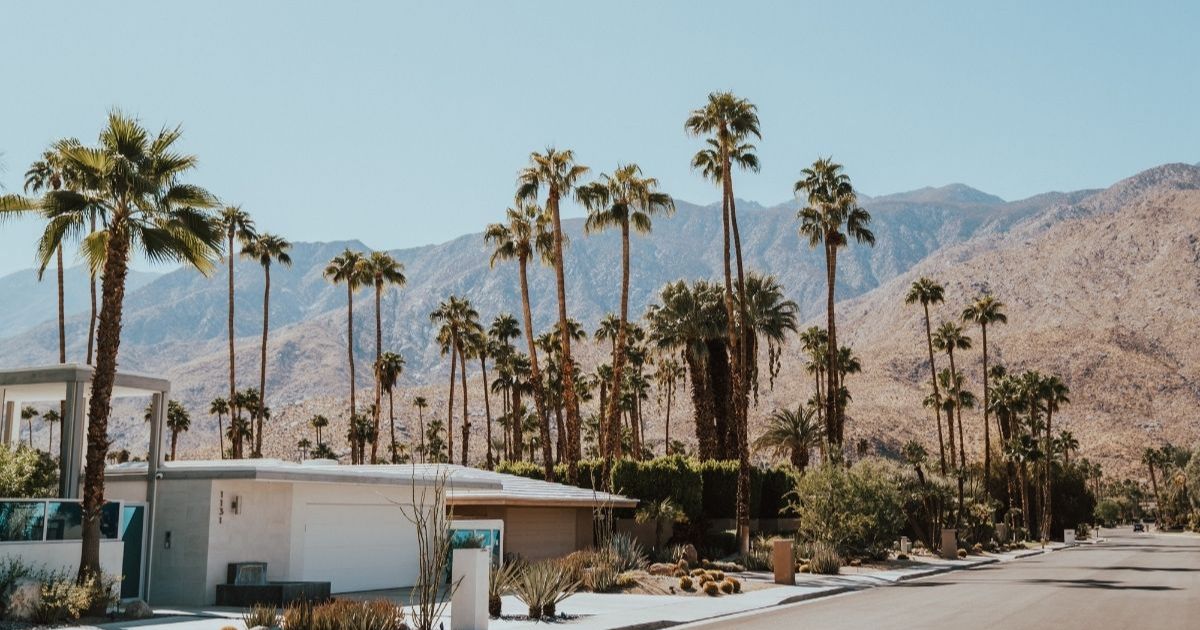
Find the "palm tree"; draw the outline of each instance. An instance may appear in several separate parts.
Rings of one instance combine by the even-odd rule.
[[[1161,507],[1163,503],[1159,490],[1155,466],[1160,465],[1162,456],[1161,451],[1152,447],[1146,447],[1143,451],[1141,461],[1148,469],[1150,477],[1152,490],[1154,494],[1156,503],[1160,508],[1156,511],[1156,522],[1158,522],[1158,517],[1161,512]]]
[[[741,346],[737,328],[742,318],[734,318],[735,303],[745,304],[745,285],[742,253],[732,178],[734,163],[743,168],[756,171],[760,168],[754,145],[745,141],[752,136],[761,138],[756,105],[729,92],[711,92],[704,107],[692,111],[685,122],[685,130],[692,136],[711,135],[705,140],[708,146],[693,157],[692,167],[722,187],[723,255],[727,338],[732,362],[733,409],[739,459],[737,514],[737,526],[740,550],[743,554],[749,551],[750,470],[747,416],[748,404],[746,381],[749,356]],[[731,237],[733,242],[737,273],[737,293],[735,297],[731,264]]]
[[[218,432],[220,455],[221,459],[225,459],[223,416],[230,411],[229,401],[221,397],[217,397],[212,400],[210,404],[209,411],[210,415],[216,415],[218,418]]]
[[[378,365],[382,356],[381,296],[388,286],[401,287],[405,285],[404,265],[398,261],[387,252],[373,251],[365,262],[366,272],[375,291],[376,358],[374,362]],[[382,383],[377,379],[375,390],[375,407],[377,411],[381,409],[381,395]],[[377,443],[372,443],[371,462],[377,464]],[[375,432],[379,433],[380,418],[378,412],[374,418],[375,424]],[[388,459],[395,463],[394,456]],[[394,419],[393,421],[393,438],[394,436]]]
[[[955,389],[947,393],[945,398],[954,402],[952,409],[953,416],[949,417],[948,421],[951,462],[951,466],[965,467],[965,449],[962,443],[962,434],[961,407],[959,398],[960,390],[957,384],[960,380],[960,376],[957,370],[954,355],[954,350],[965,350],[971,348],[971,338],[965,335],[962,327],[952,322],[943,322],[933,335],[932,342],[935,349],[947,353],[949,364],[950,383]],[[959,463],[955,463],[954,442],[954,423],[959,425]]]
[[[44,151],[41,159],[33,163],[26,173],[24,188],[26,193],[39,193],[45,191],[57,191],[63,188],[69,179],[74,179],[69,171],[68,163],[57,149]],[[57,313],[59,352],[59,363],[66,363],[64,272],[62,243],[55,249],[57,285]],[[45,264],[38,269],[38,280],[42,280]]]
[[[488,388],[487,365],[487,360],[496,354],[496,342],[480,327],[471,334],[468,339],[468,353],[480,362],[483,387],[483,394],[485,406],[486,430],[486,469],[491,470],[494,466],[493,454],[492,421]]]
[[[931,386],[935,399],[941,398],[938,389],[937,374],[932,337],[931,322],[929,312],[929,305],[942,303],[944,299],[944,287],[933,279],[923,276],[913,283],[905,298],[905,303],[910,305],[919,303],[923,306],[925,328],[930,370]],[[946,475],[946,460],[945,441],[941,424],[940,405],[933,405],[938,433],[941,474]]]
[[[658,360],[655,375],[655,380],[658,390],[660,407],[665,397],[664,455],[671,455],[670,421],[674,397],[678,382],[685,377],[685,370],[676,359],[664,357]]]
[[[350,422],[356,415],[356,389],[353,324],[353,294],[371,280],[366,272],[365,258],[362,253],[347,248],[340,254],[334,257],[324,270],[324,277],[336,284],[345,284],[347,289],[348,322],[347,348],[350,382]],[[358,463],[355,453],[358,449],[351,443],[352,463]]]
[[[466,466],[468,456],[470,424],[468,406],[468,394],[466,386],[466,356],[469,349],[468,343],[472,335],[478,334],[481,329],[478,319],[479,315],[468,299],[452,295],[430,313],[430,321],[439,325],[438,338],[443,354],[449,354],[451,362],[450,389],[448,400],[448,440],[449,456],[453,458],[453,409],[455,385],[454,379],[457,368],[461,365],[462,405],[463,423],[461,461]]]
[[[28,426],[28,444],[31,449],[33,448],[33,419],[39,417],[39,412],[33,406],[26,406],[21,409],[20,413],[21,419],[26,421]]]
[[[292,261],[289,254],[291,243],[281,237],[267,233],[259,233],[244,245],[241,253],[243,257],[255,260],[261,265],[264,271],[263,320],[263,332],[261,350],[259,390],[263,405],[266,405],[266,390],[267,350],[269,326],[270,269],[273,262],[290,268]],[[261,410],[254,410],[257,423],[253,456],[262,457],[263,419]]]
[[[858,204],[857,196],[849,177],[843,171],[842,165],[833,162],[831,158],[821,158],[802,171],[802,178],[795,183],[794,190],[798,196],[802,192],[806,194],[806,206],[798,212],[801,235],[807,238],[811,247],[823,246],[826,268],[827,293],[826,297],[828,348],[838,348],[835,312],[835,295],[838,250],[848,246],[851,238],[861,244],[874,246],[875,238],[869,227],[871,215]],[[835,444],[841,445],[844,431],[844,412],[836,396],[828,395],[826,399],[826,426],[828,439]],[[831,394],[836,391],[835,381],[838,377],[837,352],[828,352],[826,369],[827,391]]]
[[[640,167],[635,164],[617,166],[612,176],[603,173],[599,180],[579,188],[577,194],[589,214],[584,226],[587,233],[597,233],[612,228],[620,229],[621,236],[621,295],[617,329],[613,347],[611,392],[618,393],[625,366],[627,338],[630,264],[630,227],[644,235],[652,230],[652,216],[659,213],[670,215],[675,211],[674,203],[668,195],[657,190],[658,182],[655,178],[643,177]],[[607,453],[604,453],[604,462],[609,465],[620,455],[615,445],[619,442],[620,426],[618,421],[619,396],[610,396],[607,408],[602,410],[601,430],[606,432]]]
[[[422,396],[416,396],[413,400],[413,404],[418,410],[418,433],[420,444],[419,451],[424,457],[427,454],[425,441],[426,431],[423,419],[423,412],[428,406],[428,400]]]
[[[393,464],[398,463],[396,457],[396,444],[394,401],[394,390],[402,373],[405,363],[402,356],[393,352],[387,352],[380,355],[375,364],[375,377],[379,387],[387,392],[389,409],[390,445],[391,456],[389,460]],[[375,456],[376,449],[373,443],[372,450],[372,463],[376,463]],[[376,422],[376,432],[378,432],[378,422]]]
[[[175,400],[169,400],[166,418],[166,426],[171,432],[171,461],[177,461],[177,442],[179,433],[186,432],[190,429],[190,415],[186,409],[182,404]]]
[[[799,307],[796,302],[786,298],[783,288],[774,276],[757,274],[752,272],[746,278],[743,304],[740,309],[744,320],[742,334],[745,353],[749,358],[746,365],[747,381],[753,391],[755,404],[758,402],[759,378],[757,359],[760,337],[767,341],[769,385],[772,389],[781,366],[781,349],[787,333],[796,332]]]
[[[985,487],[990,476],[991,448],[989,423],[990,401],[987,329],[989,325],[1007,323],[1007,315],[1003,312],[1004,303],[989,295],[985,294],[980,296],[962,311],[961,318],[964,323],[970,322],[978,324],[981,330],[983,368],[984,418],[984,471]]]
[[[312,442],[307,438],[302,438],[296,441],[296,445],[300,455],[300,461],[303,462],[306,455],[312,450]]]
[[[816,407],[801,404],[795,410],[785,409],[776,409],[768,419],[768,424],[764,432],[754,443],[755,450],[771,450],[778,456],[786,454],[794,467],[801,471],[805,470],[809,462],[809,454],[811,449],[819,445],[823,439],[823,430],[820,423],[816,420]]]
[[[1060,432],[1055,441],[1055,449],[1063,454],[1064,460],[1064,466],[1069,466],[1070,462],[1070,453],[1078,451],[1080,444],[1077,438],[1075,438],[1072,432],[1065,430]]]
[[[220,212],[220,223],[227,245],[225,250],[228,268],[228,313],[227,317],[229,364],[229,401],[232,402],[236,393],[235,352],[235,306],[234,262],[235,240],[245,245],[252,241],[255,235],[254,223],[250,216],[238,206],[227,206]]]
[[[62,417],[60,411],[53,409],[49,409],[42,416],[43,421],[47,424],[49,433],[48,438],[48,442],[47,453],[53,454],[52,448],[54,424],[61,422]]]
[[[318,448],[324,444],[322,433],[324,428],[328,426],[329,422],[328,418],[323,415],[317,414],[312,417],[309,422],[309,425],[314,428],[316,435],[316,441]]]
[[[573,151],[548,148],[544,153],[531,152],[529,165],[522,169],[518,175],[517,201],[536,202],[543,188],[546,192],[545,209],[551,221],[553,238],[552,253],[556,279],[559,328],[565,330],[568,325],[565,282],[564,239],[561,224],[560,204],[562,197],[571,195],[575,190],[578,182],[588,171],[588,167],[575,163]],[[577,481],[577,463],[581,455],[581,427],[570,335],[561,335],[561,372],[567,419],[567,469],[568,481],[573,484]]]
[[[91,184],[87,193],[60,190],[48,192],[41,203],[50,221],[38,245],[38,260],[44,265],[67,237],[81,232],[98,210],[107,217],[104,229],[85,240],[85,254],[93,269],[102,267],[102,302],[97,331],[97,357],[89,403],[88,437],[83,498],[83,528],[79,574],[83,580],[99,574],[100,511],[104,504],[104,468],[109,445],[108,424],[121,333],[123,300],[131,250],[141,252],[152,260],[184,263],[206,273],[212,269],[220,247],[220,227],[206,209],[218,205],[214,197],[200,187],[183,183],[181,178],[196,165],[196,157],[177,152],[174,147],[181,135],[180,128],[165,128],[153,136],[135,120],[113,110],[95,148],[79,146],[63,149],[62,155],[69,168]]]
[[[518,264],[523,316],[528,355],[530,360],[530,384],[539,421],[543,454],[543,474],[546,480],[553,481],[554,473],[550,449],[550,428],[533,328],[527,270],[528,261],[536,254],[544,261],[553,259],[555,237],[550,227],[551,220],[536,204],[518,202],[515,207],[506,210],[507,223],[490,224],[485,231],[485,241],[492,244],[494,248],[489,264],[494,267],[498,260],[516,260]]]
[[[660,500],[646,503],[635,513],[635,522],[640,523],[652,522],[654,524],[655,538],[654,550],[661,550],[663,527],[665,523],[686,523],[688,519],[686,513],[668,497]]]
[[[1052,472],[1053,456],[1052,437],[1053,415],[1061,406],[1070,402],[1068,395],[1070,390],[1058,375],[1051,375],[1042,381],[1040,395],[1045,406],[1046,418],[1043,451],[1046,456],[1043,465],[1043,517],[1041,525],[1042,535],[1042,540],[1049,540],[1051,529],[1052,507],[1051,503],[1052,493]]]

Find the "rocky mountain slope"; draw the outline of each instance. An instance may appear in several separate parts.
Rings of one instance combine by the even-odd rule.
[[[902,295],[915,276],[932,275],[947,284],[947,304],[938,315],[952,318],[967,299],[986,287],[1007,303],[1011,323],[988,336],[996,356],[1015,370],[1028,366],[1062,373],[1073,391],[1073,403],[1063,415],[1064,426],[1079,435],[1086,455],[1118,465],[1148,438],[1188,442],[1197,436],[1193,410],[1200,397],[1197,355],[1185,340],[1197,301],[1200,168],[1167,164],[1100,191],[1050,193],[1010,203],[960,184],[868,199],[879,244],[873,249],[852,247],[839,263],[841,337],[863,357],[864,374],[854,377],[851,433],[885,443],[901,441],[909,434],[936,436],[919,403],[925,376],[918,312],[903,305]],[[293,268],[273,270],[269,399],[276,412],[273,452],[288,455],[305,418],[316,410],[339,417],[346,394],[344,287],[331,287],[320,275],[326,261],[345,247],[363,248],[360,243],[304,243],[295,245]],[[180,442],[187,449],[213,450],[215,420],[200,412],[225,389],[225,272],[210,278],[176,270],[128,294],[122,369],[167,374],[175,384],[177,396],[194,408],[195,430]],[[519,308],[514,267],[488,268],[488,252],[478,233],[437,245],[393,251],[406,265],[410,284],[384,298],[385,347],[403,352],[409,363],[398,405],[406,425],[411,415],[407,401],[417,392],[430,398],[430,414],[445,416],[444,362],[434,346],[427,314],[448,293],[470,296],[484,319]],[[681,203],[675,217],[657,219],[653,234],[634,241],[631,310],[639,314],[666,281],[719,275],[720,209]],[[795,202],[767,208],[742,201],[739,207],[747,266],[777,275],[807,320],[823,315],[823,262],[796,234]],[[615,235],[583,236],[581,219],[564,222],[572,241],[567,257],[568,293],[572,314],[589,328],[618,301],[618,241]],[[262,271],[248,262],[237,263],[239,373],[247,386],[257,381]],[[54,360],[54,327],[47,323],[0,341],[0,365],[43,363]],[[788,348],[775,390],[763,392],[755,417],[809,397],[809,386],[797,348]],[[373,296],[367,290],[356,296],[356,352],[360,359],[360,385],[369,386],[368,360],[373,354]],[[547,269],[534,269],[531,278],[536,325],[541,329],[553,323],[553,278]],[[477,373],[473,367],[472,413],[477,429],[483,424]],[[131,412],[120,437],[134,440],[144,429]],[[82,317],[72,320],[73,355],[81,353]],[[651,403],[649,435],[659,435],[659,410]],[[582,350],[585,368],[602,359],[597,348]],[[687,417],[686,401],[680,401],[673,417]],[[676,426],[675,436],[690,436],[690,430]],[[978,371],[971,354],[966,369]]]

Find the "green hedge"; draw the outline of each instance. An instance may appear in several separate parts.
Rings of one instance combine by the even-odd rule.
[[[657,501],[668,497],[685,511],[692,521],[736,518],[738,461],[700,461],[676,455],[643,461],[621,460],[613,467],[614,487],[618,493],[644,501]],[[763,468],[751,468],[751,518],[779,518],[781,509],[788,504],[784,496],[795,487],[796,473],[789,467]],[[578,486],[591,489],[602,487],[603,460],[581,460],[578,471]],[[527,462],[504,462],[497,467],[496,471],[543,480],[543,468],[539,465]],[[555,467],[556,480],[563,481],[566,477],[566,465],[560,464]]]

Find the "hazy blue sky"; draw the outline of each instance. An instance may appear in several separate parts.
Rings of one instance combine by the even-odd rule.
[[[254,213],[261,227],[297,240],[361,239],[371,247],[392,248],[446,240],[497,219],[511,198],[515,173],[531,151],[550,145],[574,148],[580,161],[600,171],[634,160],[676,197],[707,204],[717,194],[687,167],[699,142],[683,134],[683,117],[713,90],[732,89],[760,107],[762,172],[737,179],[738,196],[772,204],[788,199],[799,168],[828,153],[844,163],[860,189],[872,195],[961,181],[1011,200],[1044,191],[1103,186],[1159,162],[1200,160],[1200,3],[977,2],[480,2],[433,2],[5,3],[0,48],[0,150],[6,169],[0,180],[10,191],[19,189],[24,168],[50,140],[67,135],[93,140],[109,107],[121,107],[151,126],[184,123],[184,147],[202,159],[193,181]],[[0,273],[29,265],[33,224],[0,226]]]

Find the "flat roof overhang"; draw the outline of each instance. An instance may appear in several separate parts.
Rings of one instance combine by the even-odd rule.
[[[67,399],[67,383],[92,383],[93,367],[87,364],[64,364],[0,370],[0,386],[6,400],[25,403],[32,402],[56,402]],[[113,398],[144,397],[170,391],[170,381],[145,375],[118,372],[114,378]]]

